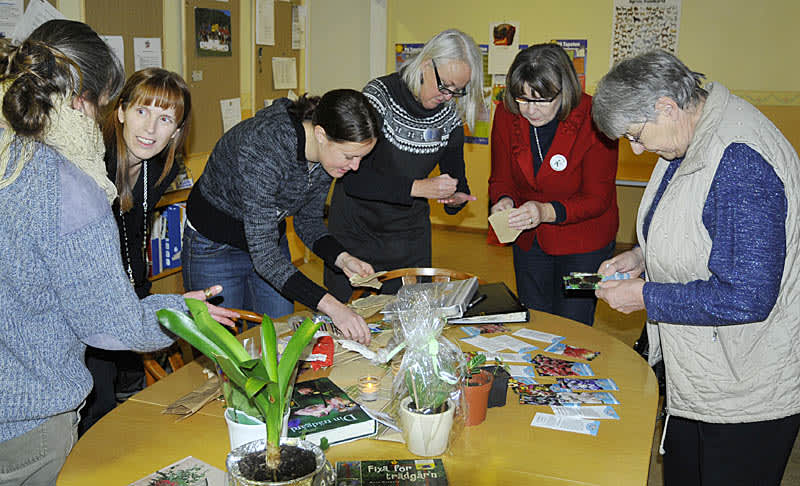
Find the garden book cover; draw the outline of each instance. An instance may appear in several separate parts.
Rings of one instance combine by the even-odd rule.
[[[373,419],[339,387],[327,378],[319,378],[296,384],[292,394],[291,412],[288,425],[288,437],[303,437],[319,445],[322,438],[326,438],[329,445],[333,445],[375,435],[377,431],[377,422]]]
[[[336,486],[444,486],[448,484],[442,459],[436,458],[434,459],[404,459],[361,461],[336,462]]]
[[[160,486],[164,485],[185,486],[226,486],[226,476],[225,472],[198,459],[188,455],[187,457],[131,484],[128,486]]]

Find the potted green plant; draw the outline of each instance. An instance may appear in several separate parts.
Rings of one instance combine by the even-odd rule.
[[[489,393],[491,389],[494,376],[489,371],[480,369],[486,360],[485,354],[475,353],[470,355],[463,381],[462,390],[466,402],[465,425],[469,426],[481,424],[485,419],[488,403]]]
[[[321,449],[314,444],[303,440],[280,438],[280,434],[290,378],[294,371],[301,352],[313,337],[320,324],[306,319],[294,333],[278,361],[278,356],[276,332],[271,319],[264,314],[261,327],[261,357],[254,359],[231,333],[211,317],[204,302],[192,299],[185,299],[193,318],[177,311],[162,309],[157,314],[162,325],[191,344],[201,352],[216,362],[229,379],[249,397],[264,418],[266,429],[266,439],[248,443],[232,450],[226,461],[231,485],[269,484],[276,482],[283,484],[312,484],[314,478],[332,474],[332,470]],[[284,464],[306,464],[292,471],[287,469]],[[293,456],[292,461],[282,461],[287,456]]]
[[[440,335],[446,321],[429,300],[424,297],[405,303],[407,307],[397,312],[399,335],[403,341],[405,351],[393,386],[398,396],[407,395],[400,400],[398,419],[408,451],[420,456],[439,456],[447,449],[456,406],[453,397],[458,388],[459,371],[463,366],[463,355],[459,347]]]

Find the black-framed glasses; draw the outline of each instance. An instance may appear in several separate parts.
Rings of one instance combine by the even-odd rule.
[[[530,99],[521,96],[513,98],[520,106],[525,107],[530,106],[528,105],[539,106],[546,105],[551,103],[560,95],[561,91],[560,89],[555,95],[549,98]]]
[[[449,95],[453,97],[464,97],[467,93],[466,86],[460,89],[456,90],[451,89],[445,86],[442,82],[434,59],[431,59],[432,64],[438,89],[442,95]]]
[[[641,145],[640,139],[647,124],[649,120],[645,120],[643,123],[641,128],[636,136],[633,136],[629,134],[624,134],[624,136],[629,142],[639,144]]]

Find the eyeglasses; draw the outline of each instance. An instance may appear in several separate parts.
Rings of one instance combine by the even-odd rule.
[[[445,86],[442,82],[434,59],[431,59],[432,64],[438,89],[440,93],[445,95],[449,95],[453,97],[464,97],[467,93],[466,86],[460,89],[456,90],[451,89]]]
[[[515,100],[520,106],[525,107],[532,104],[534,106],[541,106],[549,104],[553,102],[560,94],[562,90],[559,90],[555,95],[549,98],[531,99],[523,97],[514,97]]]
[[[632,143],[640,144],[641,146],[641,142],[640,139],[642,135],[647,123],[650,120],[645,120],[643,123],[641,128],[639,132],[636,136],[633,136],[629,134],[624,134],[624,137],[630,141]]]

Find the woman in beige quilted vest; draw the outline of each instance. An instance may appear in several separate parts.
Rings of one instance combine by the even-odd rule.
[[[655,152],[660,156],[644,194],[638,213],[637,232],[640,246],[601,263],[600,273],[629,272],[634,279],[603,282],[596,295],[621,312],[647,310],[651,366],[663,358],[666,370],[667,414],[662,441],[665,485],[779,484],[800,425],[800,280],[795,269],[800,242],[797,222],[800,215],[800,163],[796,151],[778,129],[760,112],[716,82],[702,87],[703,75],[690,70],[671,53],[654,51],[620,62],[600,81],[593,102],[593,118],[599,129],[611,138],[627,137],[634,153]]]

